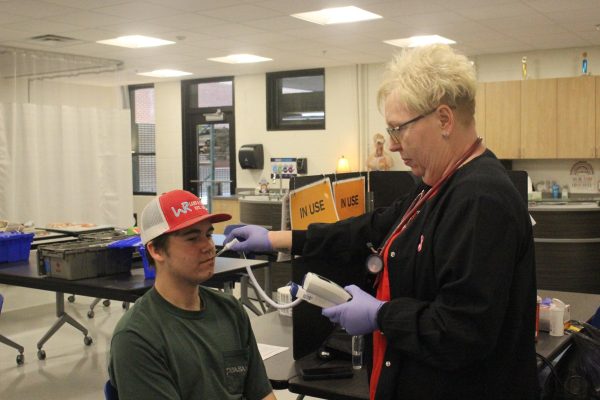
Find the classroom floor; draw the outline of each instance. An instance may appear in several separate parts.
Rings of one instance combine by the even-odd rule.
[[[56,320],[55,311],[55,293],[31,289],[0,285],[0,291],[5,297],[4,307],[0,316],[0,334],[25,347],[25,363],[18,367],[16,361],[17,351],[0,343],[0,399],[5,400],[33,399],[40,400],[93,400],[104,399],[103,386],[107,379],[107,362],[111,335],[115,325],[124,312],[121,302],[112,301],[109,307],[105,307],[100,304],[95,308],[95,317],[88,320],[87,313],[93,298],[78,296],[73,304],[65,301],[65,310],[88,329],[93,341],[91,346],[85,346],[82,333],[69,325],[64,326],[43,346],[47,356],[46,360],[38,360],[36,343]],[[285,390],[275,392],[278,400],[289,400],[296,399],[297,395]]]

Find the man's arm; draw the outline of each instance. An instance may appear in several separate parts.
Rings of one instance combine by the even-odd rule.
[[[134,333],[126,332],[120,332],[112,338],[111,347],[111,356],[109,370],[111,381],[116,387],[119,393],[119,398],[124,400],[147,399],[158,399],[170,400],[179,399],[179,395],[174,383],[165,367],[165,362],[152,355],[156,352],[149,351],[148,344]]]

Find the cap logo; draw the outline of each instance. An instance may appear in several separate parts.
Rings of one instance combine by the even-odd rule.
[[[171,207],[171,209],[175,217],[179,217],[180,213],[187,214],[188,211],[191,211],[189,202],[181,202],[182,208],[178,209],[175,209],[175,207]]]

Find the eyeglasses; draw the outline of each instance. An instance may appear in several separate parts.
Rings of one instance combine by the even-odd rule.
[[[404,129],[409,125],[416,122],[425,117],[431,114],[437,110],[437,107],[432,110],[426,113],[419,115],[418,116],[398,125],[394,127],[389,127],[385,129],[395,143],[399,143]]]

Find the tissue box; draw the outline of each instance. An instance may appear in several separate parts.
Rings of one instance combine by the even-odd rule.
[[[541,304],[540,308],[539,319],[539,330],[549,332],[550,330],[550,312],[551,304]],[[563,303],[564,307],[563,322],[570,321],[570,305]],[[558,300],[561,304],[562,302],[557,299],[552,300]]]
[[[34,233],[8,232],[0,232],[0,263],[11,262],[28,261],[32,240],[33,242]]]

